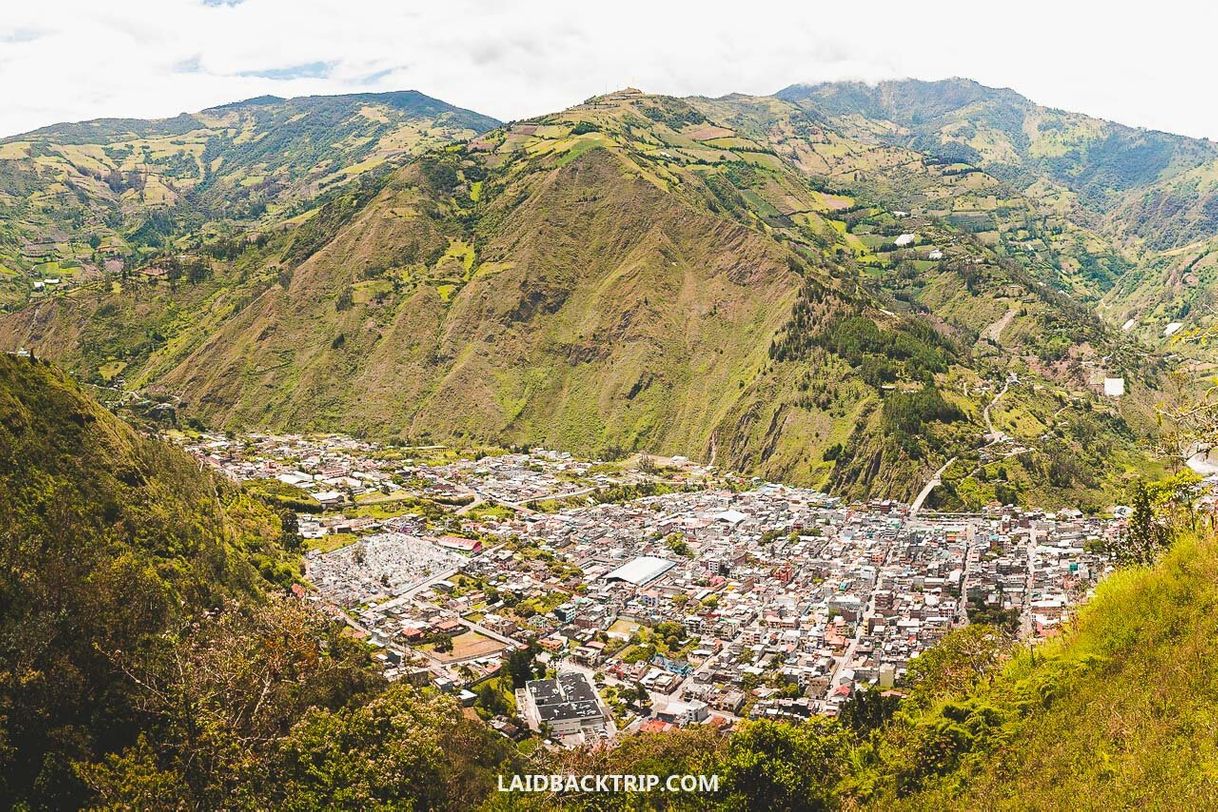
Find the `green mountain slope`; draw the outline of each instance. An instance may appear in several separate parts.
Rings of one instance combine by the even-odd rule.
[[[594,455],[641,449],[683,454],[786,481],[833,487],[845,493],[911,497],[928,474],[953,455],[979,465],[985,407],[1012,372],[1025,381],[1010,391],[996,429],[1034,447],[1028,460],[1085,444],[1066,419],[1089,403],[1113,443],[1086,455],[1089,474],[1053,486],[1098,491],[1136,458],[1126,423],[1142,421],[1144,398],[1103,404],[1094,397],[1095,376],[1111,369],[1129,376],[1131,393],[1145,392],[1146,370],[1095,316],[1042,281],[1057,272],[1010,255],[931,209],[900,213],[883,199],[887,169],[873,172],[878,184],[858,192],[834,188],[787,153],[799,148],[728,118],[718,123],[687,102],[625,91],[449,148],[429,152],[380,183],[366,182],[331,197],[316,213],[245,249],[234,260],[209,260],[209,273],[169,281],[88,286],[0,321],[4,341],[52,354],[95,383],[118,380],[176,403],[186,413],[224,426],[333,429],[419,439],[473,436],[505,443],[544,443]],[[906,229],[917,233],[911,245],[894,243]],[[926,175],[929,188],[948,176]],[[985,488],[968,499],[992,498]]]
[[[267,226],[305,210],[314,197],[429,147],[471,137],[498,124],[493,119],[440,102],[415,91],[287,99],[263,97],[164,120],[108,119],[52,126],[0,141],[0,307],[24,302],[35,284],[50,277],[65,285],[100,277],[104,271],[136,266],[155,249],[180,247],[175,241],[187,234],[228,237],[251,225]]]
[[[1042,107],[1008,89],[992,89],[962,78],[934,82],[890,81],[871,86],[855,82],[792,86],[777,93],[778,98],[814,109],[848,133],[873,140],[904,144],[925,154],[969,163],[1013,184],[1020,191],[1036,190],[1041,196],[1063,190],[1083,211],[1101,215],[1125,204],[1126,195],[1178,177],[1218,159],[1218,148],[1208,141],[1130,127],[1080,114]]]
[[[122,743],[121,722],[135,714],[130,697],[114,689],[122,670],[114,655],[148,650],[157,635],[195,613],[229,599],[256,600],[263,590],[259,569],[290,578],[295,566],[278,546],[279,518],[232,486],[214,479],[184,454],[139,436],[45,363],[3,354],[0,358],[0,548],[3,564],[0,582],[0,794],[11,800],[31,794],[63,792],[68,799],[77,785],[68,763]]]
[[[1213,670],[1205,664],[1213,658],[1212,611],[1217,599],[1218,551],[1213,540],[1182,542],[1155,568],[1123,571],[1105,580],[1075,627],[1062,640],[1017,657],[993,680],[981,680],[965,693],[940,697],[924,709],[912,711],[879,749],[880,771],[894,773],[871,803],[880,808],[1059,809],[1072,807],[1083,797],[1098,808],[1165,808],[1206,807],[1218,788],[1213,772],[1218,759],[1212,736],[1214,702],[1218,692]]]
[[[232,483],[214,476],[182,451],[136,433],[46,362],[0,353],[0,714],[0,802],[7,808],[404,808],[460,809],[491,791],[493,768],[511,769],[503,745],[486,727],[463,717],[455,699],[384,682],[366,647],[355,642],[307,603],[278,596],[298,573],[299,557],[280,546],[285,540],[279,515]]]
[[[1092,300],[1104,298],[1099,312],[1114,326],[1123,326],[1148,344],[1210,361],[1214,286],[1204,270],[1218,227],[1218,146],[1209,141],[1132,127],[1038,105],[1010,90],[989,88],[967,80],[955,79],[936,82],[896,81],[871,86],[855,83],[789,86],[766,103],[794,105],[812,119],[865,146],[849,150],[845,170],[863,162],[857,156],[911,148],[975,183],[983,175],[1001,183],[1009,193],[988,193],[978,202],[970,191],[962,213],[1011,252],[1036,253],[1059,272],[1062,286]],[[1177,320],[1184,323],[1187,337],[1164,342],[1166,325]],[[811,158],[809,166],[826,172],[824,155],[837,155],[831,145]],[[1032,208],[1012,206],[1011,192],[1026,200]],[[917,189],[917,182],[899,181],[895,188]]]
[[[718,120],[728,122],[759,139],[828,188],[846,190],[886,202],[891,208],[933,216],[977,237],[998,254],[1013,259],[1036,274],[1041,281],[1092,299],[1112,286],[1130,266],[1130,260],[1104,236],[1096,232],[1062,189],[1041,183],[1025,189],[992,171],[998,167],[975,156],[954,155],[950,150],[919,151],[906,131],[886,119],[865,118],[860,109],[875,117],[883,114],[872,105],[859,102],[859,109],[847,113],[831,105],[838,115],[830,115],[811,105],[808,99],[786,90],[777,97],[728,96],[718,99],[695,99],[690,102]]]

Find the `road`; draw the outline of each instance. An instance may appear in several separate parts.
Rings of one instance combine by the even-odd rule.
[[[1032,521],[1029,528],[1028,541],[1026,546],[1027,560],[1027,570],[1021,615],[1021,622],[1020,631],[1021,639],[1030,639],[1033,631],[1032,604],[1033,596],[1032,597],[1035,551],[1038,541],[1038,535],[1035,521]]]
[[[463,618],[458,618],[458,622],[471,630],[502,643],[512,646],[514,648],[524,648],[525,644],[507,636],[493,631],[481,625]]]
[[[841,670],[853,662],[858,646],[875,613],[875,597],[877,589],[873,588],[866,607],[856,624],[854,634],[842,655],[835,660],[829,676],[829,683],[825,698],[827,700],[832,697],[833,693],[838,686],[837,679]],[[890,542],[885,550],[884,560],[877,568],[877,579],[884,570],[888,564],[895,544]],[[940,469],[940,475],[947,466]]]
[[[968,624],[968,583],[972,565],[978,561],[980,553],[976,544],[977,524],[975,520],[966,522],[966,540],[962,570],[958,615],[958,621],[962,624]]]
[[[1018,309],[1012,306],[997,320],[986,328],[981,335],[981,339],[988,339],[992,341],[996,344],[1000,344],[1000,338],[1003,331],[1010,323],[1017,314]]]
[[[984,406],[982,414],[987,433],[986,436],[987,444],[991,445],[1008,439],[1007,435],[1001,432],[996,431],[993,425],[990,413],[992,408],[997,402],[1001,398],[1008,392],[1010,384],[1009,380],[1004,383],[1002,389]]]
[[[473,491],[475,497],[473,502],[456,511],[457,515],[463,515],[483,504],[498,504],[523,514],[533,514],[538,512],[529,506],[538,502],[549,500],[563,500],[590,494],[600,490],[600,486],[592,486],[569,492],[542,495],[518,502],[510,501],[489,494]]]
[[[982,417],[986,428],[985,442],[984,447],[1007,441],[1011,438],[994,428],[990,414],[991,409],[1009,390],[1011,379],[1004,382],[1002,389],[983,407]],[[910,518],[916,517],[920,511],[926,499],[934,488],[941,484],[943,472],[958,458],[954,456],[932,475],[932,476],[915,499],[911,505]],[[1023,453],[1023,449],[1007,455],[1012,456],[1017,453]]]
[[[912,503],[909,515],[911,519],[917,516],[921,509],[926,499],[934,488],[941,484],[942,480],[942,476],[946,469],[958,459],[954,455],[935,472]]]

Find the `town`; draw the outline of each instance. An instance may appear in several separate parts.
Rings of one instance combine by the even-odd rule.
[[[742,718],[836,715],[856,689],[899,690],[911,661],[956,627],[983,619],[1030,640],[1053,636],[1108,568],[1101,550],[1123,526],[1115,520],[1004,507],[973,514],[936,514],[891,501],[852,504],[816,491],[733,477],[681,458],[636,457],[614,463],[582,461],[547,450],[462,455],[439,446],[393,447],[337,436],[221,436],[177,437],[194,456],[230,477],[295,499],[300,534],[306,542],[307,599],[318,602],[376,648],[388,677],[455,693],[507,737],[522,738],[533,732],[566,746],[613,737],[620,731],[709,723],[729,727]]]

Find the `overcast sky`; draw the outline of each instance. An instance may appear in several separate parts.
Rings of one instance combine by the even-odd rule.
[[[1038,102],[1138,125],[1218,139],[1218,105],[1214,104],[1214,4],[1168,1],[1134,4],[1029,0],[1025,2],[837,0],[694,2],[612,0],[587,5],[567,0],[149,0],[4,0],[0,20],[0,136],[55,122],[106,116],[161,117],[268,93],[282,96],[412,89],[506,120],[562,109],[592,95],[628,85],[669,94],[771,93],[794,82],[851,79],[970,77],[989,85],[1011,87]]]

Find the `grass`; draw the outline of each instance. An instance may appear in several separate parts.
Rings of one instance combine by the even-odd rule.
[[[119,360],[112,360],[102,365],[98,368],[98,372],[102,379],[109,383],[116,377],[126,368],[127,362]]]
[[[353,285],[352,296],[355,303],[364,304],[387,295],[393,291],[393,282],[383,279],[360,281]]]
[[[306,545],[308,550],[316,551],[320,553],[327,553],[344,547],[359,541],[359,537],[350,533],[335,533],[326,535],[318,539],[306,539]]]
[[[1064,637],[1017,656],[991,686],[982,682],[967,700],[973,705],[992,708],[991,720],[1004,719],[975,753],[964,755],[957,768],[929,781],[926,789],[902,802],[905,808],[1071,809],[1084,797],[1091,808],[1207,808],[1218,789],[1218,743],[1211,734],[1218,724],[1218,674],[1211,665],[1218,653],[1212,618],[1218,610],[1218,543],[1211,539],[1181,541],[1156,567],[1121,570],[1103,582],[1073,628]],[[957,696],[927,712],[930,718],[962,704]]]

